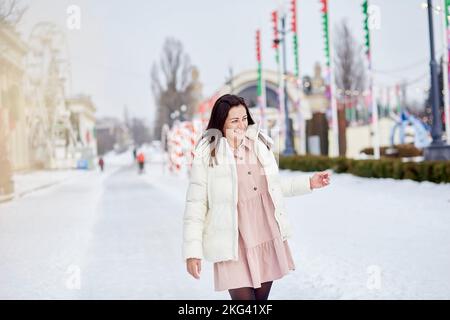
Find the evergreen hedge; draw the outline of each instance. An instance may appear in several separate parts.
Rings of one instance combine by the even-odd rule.
[[[286,169],[303,171],[307,172],[316,171],[321,171],[330,169],[337,173],[350,173],[357,176],[375,178],[409,179],[416,181],[429,181],[437,183],[450,183],[450,161],[427,161],[415,162],[409,161],[405,162],[400,159],[394,158],[382,158],[379,160],[358,160],[341,157],[329,158],[331,157],[310,155],[304,156],[297,156],[279,156],[279,165],[280,169]]]

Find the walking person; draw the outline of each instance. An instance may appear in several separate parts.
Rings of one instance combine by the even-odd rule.
[[[278,174],[278,166],[272,148],[273,140],[260,131],[251,116],[243,98],[228,94],[219,98],[214,104],[206,131],[196,146],[191,170],[183,222],[183,254],[188,272],[195,278],[199,279],[203,259],[214,263],[214,286],[216,291],[228,290],[232,300],[267,300],[274,280],[280,279],[295,268],[287,239],[292,234],[283,201],[283,196],[296,196],[311,193],[313,189],[327,186],[330,182],[330,174],[326,172],[318,172],[311,176],[294,176],[284,180]]]
[[[98,164],[101,170],[102,173],[104,170],[104,160],[101,156],[98,161]]]
[[[140,174],[144,172],[145,158],[145,157],[143,152],[139,152],[138,156],[137,154],[137,160],[139,169],[138,173],[139,171]]]

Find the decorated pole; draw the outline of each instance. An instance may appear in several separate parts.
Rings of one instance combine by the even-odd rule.
[[[396,111],[398,116],[402,115],[401,114],[402,108],[400,96],[400,85],[398,83],[395,85],[395,89]]]
[[[391,87],[387,86],[389,87],[386,87],[386,96],[387,112],[387,116],[390,116],[391,114],[391,109],[392,111],[391,104]]]
[[[277,121],[280,132],[285,136],[286,136],[285,128],[283,118],[284,120],[284,101],[283,94],[284,90],[282,78],[282,71],[280,63],[280,51],[279,46],[280,42],[279,27],[278,23],[279,19],[278,11],[274,10],[271,14],[271,18],[273,31],[273,36],[272,47],[275,51],[275,58],[277,66],[278,96],[277,94],[278,100],[278,117]]]
[[[371,35],[369,25],[369,5],[368,0],[364,0],[362,4],[362,8],[364,20],[365,46],[366,55],[368,63],[369,75],[369,81],[370,91],[369,95],[372,112],[372,117],[371,121],[373,130],[373,143],[374,155],[375,159],[380,159],[380,143],[379,138],[378,119],[378,115],[377,104],[375,94],[373,74],[371,54]]]
[[[298,128],[300,143],[300,154],[306,154],[306,126],[301,107],[302,81],[300,72],[299,59],[299,45],[297,27],[297,0],[291,0],[291,29],[293,33],[293,43],[294,65],[294,72],[296,80],[297,100],[296,99],[295,109],[297,114]]]
[[[338,118],[337,105],[335,97],[335,84],[333,62],[330,57],[333,57],[332,50],[331,40],[331,36],[329,30],[329,21],[328,4],[328,0],[319,0],[322,6],[321,10],[322,18],[323,34],[324,32],[326,67],[326,78],[328,86],[327,90],[327,94],[331,104],[332,131],[333,133],[333,147],[330,153],[331,156],[339,156],[339,141],[338,122]]]
[[[261,127],[264,131],[266,129],[265,120],[265,104],[263,100],[263,86],[262,71],[261,48],[261,33],[260,29],[256,29],[256,47],[257,69],[257,101],[260,112],[260,121]]]
[[[282,8],[281,21],[281,38],[283,58],[283,89],[284,109],[285,133],[285,137],[284,141],[285,143],[285,147],[282,153],[285,156],[296,155],[295,147],[293,141],[291,121],[289,114],[288,98],[287,85],[287,71],[286,40],[286,36],[287,32],[286,27],[286,14],[284,6],[280,8]]]

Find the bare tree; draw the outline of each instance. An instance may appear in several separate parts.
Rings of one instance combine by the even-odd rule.
[[[346,152],[346,114],[347,100],[355,107],[355,91],[360,94],[364,91],[366,84],[366,80],[365,65],[363,59],[363,53],[361,45],[356,41],[351,32],[347,20],[342,20],[338,27],[337,25],[334,45],[335,53],[334,59],[335,69],[335,83],[338,89],[337,91],[340,102],[338,106],[339,150],[339,155],[345,156]]]
[[[15,26],[19,23],[27,9],[26,7],[22,7],[19,5],[20,1],[14,0],[0,0],[0,26]]]
[[[181,42],[173,38],[166,38],[159,64],[153,63],[151,71],[151,86],[157,107],[157,115],[154,130],[154,135],[155,139],[160,139],[162,126],[166,123],[171,125],[174,120],[169,117],[173,111],[177,110],[184,104],[189,106],[190,102],[191,80],[191,65],[189,56],[185,53]]]
[[[347,20],[342,20],[340,24],[337,26],[334,46],[335,50],[335,55],[334,59],[335,65],[335,81],[337,87],[343,90],[359,91],[360,92],[364,90],[366,85],[366,78],[365,67],[363,59],[363,54],[362,47],[354,38],[349,28]]]

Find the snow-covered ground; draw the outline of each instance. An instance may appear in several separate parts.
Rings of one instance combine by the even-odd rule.
[[[81,170],[74,169],[70,170],[65,169],[63,170],[44,170],[21,173],[16,174],[13,176],[15,197],[21,197],[31,192],[51,186],[55,185],[62,182],[79,176],[83,174]]]
[[[16,173],[13,175],[14,187],[14,191],[13,198],[17,199],[35,191],[48,188],[75,178],[80,177],[86,174],[84,169],[62,169],[58,170],[40,170]],[[131,150],[129,152],[118,154],[112,151],[104,156],[105,163],[110,167],[116,167],[132,163],[132,155]],[[95,171],[100,169],[96,166]]]
[[[228,292],[214,292],[212,265],[204,261],[201,280],[193,279],[186,271],[181,255],[182,223],[185,195],[188,182],[186,172],[176,176],[168,172],[156,150],[147,147],[144,151],[152,163],[147,165],[145,174],[139,175],[129,152],[118,156],[111,154],[105,157],[106,172],[84,171],[72,178],[46,189],[42,189],[8,203],[0,204],[0,299],[46,299],[50,298],[73,299],[228,299]],[[286,199],[290,218],[295,232],[290,244],[297,270],[274,283],[270,298],[278,299],[450,299],[450,184],[361,178],[345,174],[333,174],[330,186],[305,196]],[[283,176],[312,173],[282,171]]]

